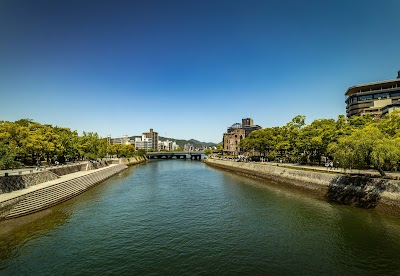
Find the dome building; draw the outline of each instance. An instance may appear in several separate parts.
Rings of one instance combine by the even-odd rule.
[[[249,118],[244,118],[241,123],[236,123],[229,127],[228,126],[227,132],[223,134],[223,155],[229,155],[236,156],[240,154],[240,150],[239,143],[241,140],[245,138],[253,131],[262,128],[258,125],[253,125],[253,119]]]

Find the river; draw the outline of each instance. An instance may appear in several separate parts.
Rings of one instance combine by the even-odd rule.
[[[199,161],[183,160],[160,160],[130,168],[76,198],[40,213],[15,220],[0,223],[0,274],[11,275],[81,275],[93,274],[172,275],[221,274],[263,275],[267,274],[312,275],[330,274],[351,275],[379,274],[383,275],[400,274],[400,219],[374,211],[333,204],[263,181],[248,178],[212,168]]]

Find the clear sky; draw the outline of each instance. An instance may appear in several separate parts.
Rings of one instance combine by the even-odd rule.
[[[305,115],[307,123],[319,118],[334,118],[345,113],[344,94],[348,87],[358,84],[396,78],[400,65],[400,35],[399,22],[400,0],[330,0],[228,1],[210,0],[154,1],[150,0],[136,1],[80,1],[0,0],[0,120],[14,121],[21,118],[30,118],[41,123],[68,127],[80,131],[93,131],[105,136],[137,135],[152,128],[163,136],[186,139],[194,138],[203,141],[220,142],[227,127],[245,117],[252,117],[255,123],[265,127],[284,125],[298,114]]]

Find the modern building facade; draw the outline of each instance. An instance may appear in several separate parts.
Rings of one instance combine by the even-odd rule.
[[[151,139],[152,143],[151,149],[155,151],[159,150],[158,149],[158,133],[153,131],[152,127],[149,132],[145,132],[142,134],[142,138],[144,136],[146,138]]]
[[[257,130],[262,128],[258,125],[254,125],[253,119],[249,118],[242,119],[242,124],[238,123],[233,124],[232,126],[228,128],[226,133],[223,134],[223,153],[226,155],[231,155],[236,156],[240,154],[240,149],[239,145],[240,141],[248,136],[252,131]]]
[[[400,102],[399,100],[395,102],[382,108],[382,116],[386,116],[385,115],[390,113],[394,111],[395,110],[400,110]]]
[[[135,146],[136,150],[141,149],[143,149],[147,151],[154,149],[152,148],[153,144],[153,140],[150,138],[148,138],[144,135],[143,134],[141,138],[135,138]]]
[[[347,96],[346,101],[346,115],[349,117],[356,115],[360,116],[368,114],[378,117],[388,113],[389,112],[395,109],[385,108],[388,106],[396,106],[400,101],[400,70],[398,73],[397,79],[358,85],[351,87],[346,91],[345,96]]]

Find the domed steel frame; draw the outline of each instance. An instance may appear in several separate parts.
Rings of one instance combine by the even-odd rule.
[[[242,124],[240,123],[236,123],[232,125],[231,128],[234,129],[238,129],[242,128]]]

